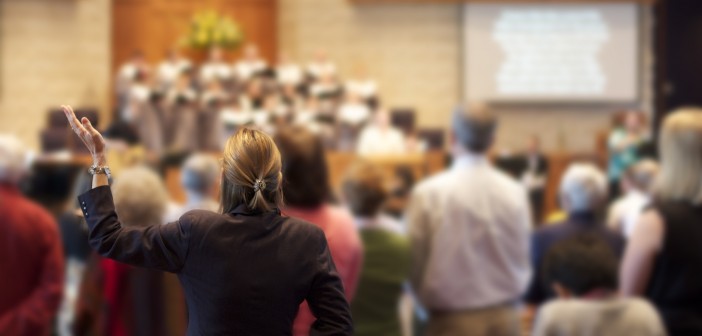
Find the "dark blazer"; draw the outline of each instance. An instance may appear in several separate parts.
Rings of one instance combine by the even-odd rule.
[[[542,154],[536,154],[536,162],[535,173],[540,175],[544,175],[548,174],[549,167],[549,163],[547,157]],[[524,154],[520,156],[521,164],[521,169],[519,178],[523,174],[530,168],[529,166],[530,154]]]
[[[610,230],[597,219],[597,216],[591,213],[579,213],[577,214],[571,214],[567,220],[561,223],[545,226],[533,232],[531,243],[531,257],[533,273],[532,278],[525,297],[525,301],[530,304],[539,305],[554,297],[549,284],[547,284],[543,278],[542,269],[545,257],[549,250],[557,243],[575,236],[579,234],[590,234],[601,238],[607,243],[618,258],[621,258],[624,250],[625,244],[624,238],[618,233]]]
[[[293,321],[301,302],[306,299],[317,320],[312,326],[311,335],[352,335],[353,331],[349,306],[344,296],[342,284],[331,257],[323,231],[312,224],[297,219],[281,216],[278,210],[265,213],[251,213],[244,204],[227,215],[203,211],[190,211],[175,222],[161,226],[137,227],[123,227],[117,217],[109,187],[104,186],[93,189],[78,197],[90,230],[89,238],[91,246],[101,255],[132,265],[176,273],[184,289],[189,312],[188,335],[290,335]]]

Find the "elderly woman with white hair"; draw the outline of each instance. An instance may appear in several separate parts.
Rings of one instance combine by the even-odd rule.
[[[182,321],[186,318],[182,291],[176,284],[175,276],[163,272],[130,266],[95,254],[89,264],[79,298],[77,317],[73,331],[76,336],[87,335],[146,335],[183,334],[184,328],[172,330],[178,326],[168,325],[167,321]],[[135,167],[122,171],[111,187],[116,211],[126,228],[135,228],[161,225],[169,200],[165,185],[155,172],[145,167]],[[182,309],[173,309],[178,305]]]
[[[543,264],[545,255],[554,244],[579,234],[589,234],[603,239],[612,250],[617,257],[621,256],[624,246],[624,239],[619,233],[609,230],[600,218],[607,199],[607,180],[603,172],[592,164],[584,163],[575,163],[570,166],[562,178],[559,191],[561,203],[568,215],[567,219],[560,223],[541,228],[533,233],[531,249],[532,266],[535,271],[524,300],[532,307],[537,306],[554,297],[550,284],[545,284],[540,271]]]
[[[661,314],[670,335],[702,335],[702,250],[699,245],[702,240],[702,108],[684,108],[668,115],[663,124],[659,144],[661,167],[653,194],[653,204],[650,209],[641,215],[629,240],[620,272],[620,292],[629,296],[645,296],[655,305]]]

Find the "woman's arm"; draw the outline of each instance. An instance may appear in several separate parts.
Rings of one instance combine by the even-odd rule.
[[[324,233],[320,231],[318,232],[319,250],[317,258],[318,270],[313,282],[311,289],[306,299],[311,311],[316,318],[310,329],[310,336],[337,335],[353,335],[353,325],[351,316],[350,307],[344,293],[344,289],[342,283],[331,256]]]
[[[185,216],[175,222],[164,225],[153,225],[145,227],[126,227],[121,224],[117,215],[109,186],[98,186],[79,196],[80,205],[84,212],[84,216],[89,228],[89,243],[94,250],[104,257],[116,260],[127,264],[170,272],[179,272],[183,266],[189,249],[190,231],[190,222]]]
[[[127,228],[121,224],[116,213],[107,175],[103,174],[95,174],[93,178],[92,189],[79,196],[79,204],[89,228],[89,241],[91,246],[101,255],[127,264],[172,272],[178,272],[182,267],[188,252],[190,227],[187,220],[182,219],[178,221],[167,225]],[[81,139],[90,152],[93,159],[94,166],[106,166],[105,147],[105,142],[102,136],[91,124],[87,118],[77,119],[74,112],[70,106],[63,106],[63,110],[73,130]]]
[[[624,296],[640,296],[644,294],[649,282],[655,259],[657,255],[662,247],[665,230],[663,220],[657,211],[647,211],[642,215],[637,224],[628,243],[620,271],[620,293]]]

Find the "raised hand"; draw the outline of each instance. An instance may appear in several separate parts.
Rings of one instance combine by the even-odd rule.
[[[90,152],[93,159],[93,163],[100,166],[105,165],[105,142],[102,136],[92,125],[88,119],[84,117],[79,121],[71,107],[67,105],[62,105],[62,108],[68,120],[70,125],[73,130],[83,142]]]

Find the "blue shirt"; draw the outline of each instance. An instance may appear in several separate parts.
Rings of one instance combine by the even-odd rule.
[[[624,239],[619,233],[609,230],[605,225],[598,221],[596,216],[592,213],[578,213],[574,214],[570,214],[568,219],[560,223],[547,226],[536,231],[532,234],[531,247],[531,261],[534,272],[525,297],[525,301],[531,304],[541,304],[554,296],[550,289],[550,284],[546,284],[541,271],[545,256],[551,247],[559,242],[570,238],[578,234],[588,233],[602,238],[613,250],[616,256],[621,258],[624,248]]]

